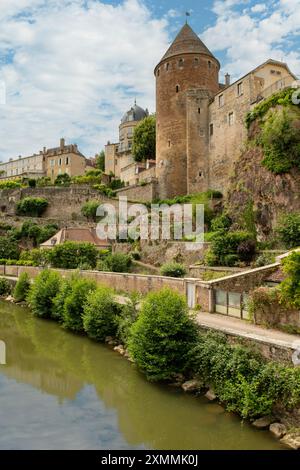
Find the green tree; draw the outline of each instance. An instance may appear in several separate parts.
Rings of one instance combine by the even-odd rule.
[[[20,250],[16,241],[10,237],[6,237],[2,236],[0,238],[0,258],[3,259],[17,259],[19,258]]]
[[[96,155],[96,167],[97,169],[102,171],[103,173],[105,170],[105,154],[104,150],[101,150],[99,154]]]
[[[114,299],[112,290],[106,287],[99,287],[89,295],[84,306],[83,322],[84,330],[90,338],[94,339],[94,340],[103,342],[106,336],[113,336],[116,334],[117,326],[116,318],[120,309]]]
[[[35,279],[33,283],[30,288],[27,298],[31,308],[34,315],[38,317],[48,318],[52,318],[53,305],[53,301],[60,287],[61,279],[60,275],[57,272],[49,270],[43,270]]]
[[[102,259],[98,262],[97,267],[98,270],[103,271],[117,272],[121,273],[124,272],[128,272],[130,268],[132,263],[132,259],[131,256],[124,253],[113,253],[111,254],[109,253]]]
[[[63,311],[63,323],[64,327],[76,332],[83,332],[83,319],[84,305],[91,292],[96,289],[96,283],[90,280],[78,277],[71,280],[71,289],[66,297],[65,296]]]
[[[147,375],[148,379],[153,381],[164,380],[170,380],[177,373],[182,373],[185,369],[187,361],[187,357],[197,338],[197,328],[193,321],[188,314],[188,310],[185,298],[177,292],[170,289],[164,289],[160,291],[148,294],[142,306],[140,314],[136,322],[133,324],[129,341],[129,351],[139,368]]]
[[[19,277],[13,292],[13,296],[16,302],[20,302],[25,300],[28,294],[30,287],[30,280],[28,274],[29,273],[24,272],[22,273],[21,273]]]
[[[92,268],[96,267],[98,252],[97,248],[91,243],[67,241],[62,244],[57,245],[52,248],[48,252],[48,259],[52,267],[58,268],[69,269],[75,269],[79,266],[85,264],[89,264]]]
[[[69,186],[71,183],[71,177],[66,173],[65,173],[57,176],[54,182],[55,185],[60,186]]]
[[[288,276],[280,285],[280,289],[282,301],[293,308],[300,309],[300,252],[294,252],[282,261],[284,273]]]
[[[282,217],[276,230],[279,235],[280,239],[284,244],[286,248],[294,248],[300,246],[300,213],[292,213],[286,215]]]
[[[133,135],[133,142],[132,151],[135,161],[144,161],[147,159],[155,159],[156,155],[156,119],[154,115],[145,118],[135,127]]]
[[[169,262],[171,263],[166,263],[162,265],[161,270],[161,274],[164,276],[175,277],[177,278],[184,277],[186,273],[186,269],[185,269],[184,265],[181,264],[176,262]]]

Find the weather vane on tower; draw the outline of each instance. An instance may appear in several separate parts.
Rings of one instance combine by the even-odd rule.
[[[192,16],[190,15],[192,14],[188,11],[185,12],[186,20],[186,24],[188,24],[188,17]]]

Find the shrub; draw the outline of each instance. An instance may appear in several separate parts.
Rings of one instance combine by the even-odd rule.
[[[239,261],[239,259],[238,255],[232,254],[228,254],[223,257],[223,262],[224,266],[233,267],[237,265]]]
[[[81,211],[82,215],[86,217],[89,220],[96,221],[96,216],[97,208],[99,207],[100,203],[101,202],[95,201],[88,201],[82,206]]]
[[[27,197],[25,198],[20,200],[17,204],[17,214],[20,215],[36,217],[40,217],[45,211],[47,209],[48,203],[46,199],[42,198]]]
[[[222,230],[229,230],[232,224],[232,219],[227,214],[223,214],[214,218],[211,223],[211,229],[214,233],[215,232]]]
[[[53,305],[53,301],[59,289],[61,281],[59,274],[54,271],[48,270],[44,270],[36,277],[33,283],[30,288],[27,298],[33,313],[36,317],[50,318],[52,317]]]
[[[71,183],[71,177],[66,173],[65,173],[57,176],[54,182],[55,185],[60,186],[69,186]]]
[[[179,278],[185,276],[186,272],[185,266],[181,264],[176,262],[171,262],[169,263],[165,263],[161,268],[161,275],[166,276]]]
[[[16,241],[15,241],[9,237],[0,237],[0,258],[13,259],[17,259],[19,258],[20,250]]]
[[[37,179],[37,186],[40,187],[45,187],[50,186],[52,185],[51,178],[46,176],[42,177]]]
[[[116,318],[117,322],[117,337],[123,344],[127,346],[128,344],[131,332],[131,328],[138,316],[138,307],[141,297],[139,293],[133,292],[130,296],[127,303],[122,308],[119,314]]]
[[[13,189],[22,187],[22,185],[20,181],[14,180],[8,180],[6,181],[0,181],[0,190],[5,189]]]
[[[124,272],[128,272],[130,268],[132,263],[132,259],[131,256],[123,253],[115,253],[111,254],[108,254],[104,259],[99,261],[97,265],[97,269],[101,271],[120,272],[118,273]]]
[[[250,262],[252,256],[254,256],[256,248],[256,244],[252,234],[247,232],[235,231],[237,232],[229,232],[227,233],[221,232],[213,237],[212,242],[211,250],[214,256],[216,261],[216,265],[226,265],[226,259],[227,255],[237,255],[240,260],[243,261],[246,259]]]
[[[204,382],[212,385],[217,396],[226,406],[227,410],[237,412],[244,418],[251,418],[271,414],[275,405],[281,404],[287,407],[293,407],[299,402],[300,392],[300,370],[283,366],[272,362],[268,363],[264,362],[262,358],[243,346],[228,344],[225,336],[213,333],[201,334],[197,345],[191,352],[190,356],[191,360],[190,366],[193,370]]]
[[[3,296],[9,294],[11,291],[11,287],[7,279],[3,278],[0,277],[0,295]]]
[[[52,317],[56,320],[60,322],[64,321],[63,320],[64,307],[65,301],[67,297],[71,292],[71,279],[62,279],[59,288],[59,290],[55,296],[53,300]]]
[[[30,265],[37,266],[43,266],[47,265],[48,261],[49,250],[41,249],[37,248],[35,249],[22,251],[20,255],[20,261],[23,262],[28,262],[32,264]]]
[[[25,300],[28,294],[30,287],[30,280],[28,275],[26,272],[22,272],[19,277],[13,292],[13,296],[16,302],[20,302]]]
[[[279,235],[280,239],[284,244],[286,248],[292,248],[300,246],[300,213],[293,213],[285,216],[281,219],[276,231]]]
[[[28,186],[32,188],[35,188],[36,186],[36,179],[29,179],[28,182]]]
[[[84,330],[91,339],[104,342],[106,336],[114,336],[117,329],[117,323],[116,318],[119,312],[119,307],[115,301],[112,290],[106,287],[99,287],[89,295],[84,306],[83,323]]]
[[[133,325],[131,331],[131,336],[129,342],[129,352],[141,370],[147,375],[148,379],[154,381],[171,379],[174,374],[183,372],[186,366],[187,356],[197,337],[197,330],[196,326],[188,314],[188,310],[185,298],[178,293],[169,289],[164,289],[160,291],[148,294],[142,306],[140,314],[137,320]]]
[[[219,264],[219,262],[218,258],[214,253],[212,249],[208,249],[210,250],[207,250],[204,257],[204,261],[205,265],[210,266],[215,266]]]
[[[264,254],[260,254],[255,261],[254,266],[257,267],[262,267],[275,262],[275,258],[274,255],[263,253]]]
[[[281,283],[280,288],[281,295],[282,301],[293,308],[300,308],[300,252],[294,252],[282,261],[283,267],[283,271],[287,274],[287,278]]]
[[[94,245],[90,243],[67,241],[62,244],[55,246],[49,250],[47,256],[49,261],[53,267],[67,269],[76,269],[77,267],[86,263],[93,268],[96,266],[98,253],[97,249]]]
[[[255,240],[251,239],[250,239],[242,241],[238,246],[237,249],[237,255],[239,259],[243,262],[250,263],[250,262],[254,257],[256,253],[256,244]]]
[[[81,278],[73,278],[71,281],[71,288],[66,296],[64,301],[63,314],[63,323],[64,327],[76,332],[83,332],[83,319],[84,305],[90,293],[96,289],[96,283],[90,280]]]

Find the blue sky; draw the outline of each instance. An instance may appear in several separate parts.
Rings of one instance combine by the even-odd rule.
[[[119,0],[0,0],[0,160],[4,161],[11,157],[28,155],[45,147],[56,146],[62,135],[67,141],[77,143],[84,154],[91,156],[100,150],[108,140],[113,141],[117,139],[119,122],[124,112],[129,109],[136,96],[139,105],[155,110],[155,87],[153,69],[184,22],[184,11],[191,11],[189,22],[195,31],[222,63],[220,82],[227,71],[236,79],[269,58],[286,61],[296,75],[300,76],[300,0],[196,0]],[[2,102],[6,87],[6,104]]]

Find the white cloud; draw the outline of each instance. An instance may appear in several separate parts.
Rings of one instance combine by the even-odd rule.
[[[299,37],[300,31],[300,9],[295,7],[299,4],[299,0],[275,0],[272,5],[272,14],[262,17],[256,14],[258,10],[251,10],[238,11],[235,7],[241,7],[246,3],[238,0],[226,0],[221,4],[227,4],[221,7],[219,1],[214,2],[214,9],[217,14],[217,18],[215,24],[205,30],[201,37],[212,51],[224,51],[226,59],[221,73],[230,72],[235,79],[244,74],[269,58],[286,61],[295,74],[300,73]],[[262,8],[260,3],[256,7]]]
[[[45,147],[55,146],[62,134],[70,141],[82,143],[81,149],[89,156],[101,149],[108,139],[113,140],[117,138],[117,130],[121,116],[132,105],[135,94],[140,105],[154,111],[154,67],[168,46],[168,36],[166,31],[167,19],[155,20],[140,0],[125,0],[116,6],[94,0],[0,0],[0,56],[14,55],[12,63],[0,64],[0,81],[5,80],[7,92],[7,104],[0,106],[0,159],[4,160],[19,154],[26,155]]]
[[[262,13],[266,11],[267,10],[267,6],[264,4],[258,4],[254,5],[251,9],[251,11],[254,13]]]

